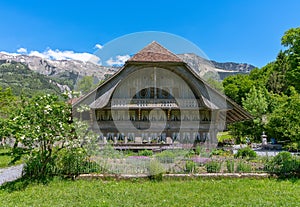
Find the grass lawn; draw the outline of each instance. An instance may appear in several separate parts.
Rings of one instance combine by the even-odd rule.
[[[10,155],[11,149],[0,149],[0,168],[8,167],[8,163],[9,164],[11,160],[11,156]]]
[[[12,159],[11,158],[11,148],[1,148],[0,151],[0,168],[4,168],[9,166],[11,165],[9,165]],[[22,162],[22,160],[20,160],[15,163],[14,164],[14,165],[21,164]]]
[[[300,206],[300,180],[293,181],[289,180],[280,181],[272,179],[263,179],[259,180],[253,179],[220,179],[218,180],[206,179],[190,181],[171,180],[159,182],[143,181],[125,181],[79,180],[75,181],[55,180],[46,185],[38,184],[31,184],[24,190],[9,192],[6,190],[0,190],[0,206],[86,206],[181,206],[272,206]]]

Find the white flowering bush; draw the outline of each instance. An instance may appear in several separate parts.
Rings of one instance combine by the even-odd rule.
[[[54,167],[53,167],[57,154],[60,149],[67,148],[74,145],[77,139],[72,121],[71,120],[71,106],[62,101],[55,95],[45,95],[32,98],[33,99],[23,99],[20,108],[12,113],[5,130],[9,131],[11,137],[12,137],[16,140],[14,145],[13,154],[15,161],[20,158],[22,154],[26,154],[28,158],[24,169],[26,174],[32,178],[43,178],[54,173]]]

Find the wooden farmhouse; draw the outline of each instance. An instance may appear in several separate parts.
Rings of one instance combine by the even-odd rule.
[[[152,42],[128,60],[121,69],[106,81],[73,104],[74,113],[78,115],[77,109],[84,105],[89,107],[89,113],[81,114],[81,118],[90,120],[94,131],[99,133],[99,139],[106,143],[108,142],[113,143],[117,146],[152,146],[162,144],[166,145],[187,146],[197,143],[202,144],[216,144],[216,136],[219,131],[223,131],[228,123],[243,121],[252,118],[246,111],[233,101],[211,87],[192,69],[177,56],[156,42]]]

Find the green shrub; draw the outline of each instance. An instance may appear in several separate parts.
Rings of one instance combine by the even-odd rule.
[[[148,150],[144,149],[146,150],[139,151],[138,155],[141,156],[152,156],[153,154],[152,150]]]
[[[190,160],[188,160],[187,162],[186,160],[185,166],[185,170],[187,173],[191,173],[195,172],[196,167],[196,163]]]
[[[253,158],[257,157],[257,155],[255,151],[248,147],[240,149],[239,149],[237,153],[235,154],[235,158],[241,157],[242,158]]]
[[[156,158],[162,163],[173,163],[176,156],[174,152],[173,154],[173,152],[169,150],[166,150],[160,153],[156,154]]]
[[[288,152],[281,152],[267,162],[265,168],[269,173],[278,175],[278,176],[283,178],[288,177],[300,177],[300,158],[295,156],[292,156],[292,154]]]
[[[36,180],[44,182],[52,178],[55,174],[55,158],[52,156],[48,156],[45,152],[43,153],[39,151],[33,151],[25,161],[23,172],[24,177],[32,180]],[[46,160],[48,161],[41,162],[41,160]]]
[[[221,156],[229,156],[231,153],[228,151],[221,149],[214,149],[210,154],[210,156],[216,155]]]
[[[163,177],[163,173],[165,173],[165,170],[162,164],[156,160],[151,160],[149,164],[148,170],[149,172],[149,178],[152,180],[161,181]]]
[[[289,151],[294,152],[300,151],[300,142],[292,142],[288,144],[283,148]]]
[[[239,162],[238,162],[236,170],[236,172],[240,173],[241,172],[248,173],[252,171],[252,169],[251,165],[242,161],[241,161]]]
[[[195,151],[194,150],[191,150],[187,151],[184,155],[185,158],[190,158],[195,155]]]
[[[67,149],[66,148],[59,151],[56,162],[56,171],[58,175],[69,176],[76,176],[82,173],[100,172],[100,167],[97,163],[89,161],[86,153],[84,149],[80,148],[77,148]]]
[[[201,155],[203,157],[208,157],[210,154],[209,150],[205,148],[202,146],[196,146],[195,150],[195,154],[197,155]]]
[[[131,151],[133,150],[127,150],[122,153],[126,156],[136,156],[139,154],[136,152]]]
[[[226,163],[227,170],[229,173],[233,173],[234,171],[234,164],[235,166],[234,160],[227,160]]]
[[[216,161],[211,161],[209,162],[205,165],[206,167],[207,172],[210,173],[216,173],[220,172],[221,167],[221,163],[220,163]]]

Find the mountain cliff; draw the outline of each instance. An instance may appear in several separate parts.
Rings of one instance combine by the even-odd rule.
[[[79,78],[85,76],[92,76],[94,79],[94,84],[105,79],[115,73],[120,67],[101,66],[90,62],[84,62],[76,60],[56,60],[44,59],[40,57],[24,55],[17,55],[5,53],[0,53],[0,65],[7,64],[12,64],[8,67],[11,69],[15,66],[22,67],[24,71],[27,68],[41,75],[48,77],[48,81],[55,85],[55,91],[57,87],[62,91],[70,90],[74,89],[74,86]],[[252,65],[244,63],[235,63],[231,62],[225,63],[221,63],[214,61],[209,61],[194,54],[179,54],[178,56],[190,66],[194,71],[205,79],[213,78],[222,80],[229,75],[240,73],[248,73],[255,67]],[[10,80],[12,80],[13,74],[18,72],[18,70],[12,70],[7,74],[10,74]],[[4,86],[4,79],[2,79],[3,85]],[[26,72],[28,77],[29,72]],[[17,79],[20,79],[19,74]],[[8,88],[9,83],[6,83]],[[6,66],[1,69],[7,68]]]
[[[204,76],[205,78],[205,74],[214,73],[218,72],[217,73],[219,77],[219,79],[223,80],[226,77],[230,75],[239,74],[237,73],[245,74],[250,73],[250,71],[256,67],[252,65],[245,63],[239,63],[229,62],[221,63],[214,61],[210,61],[199,56],[191,53],[187,53],[185,54],[180,54],[176,56],[178,56],[185,62],[194,70],[203,77]]]

